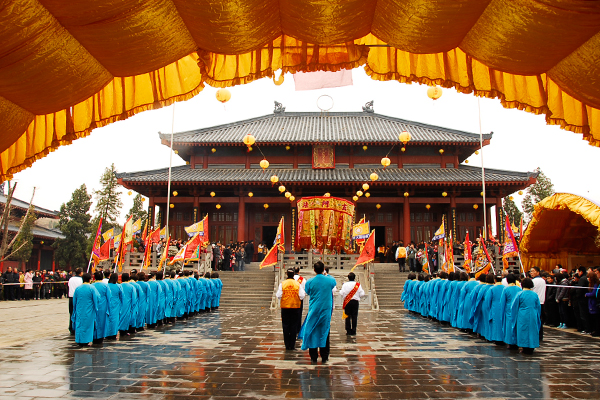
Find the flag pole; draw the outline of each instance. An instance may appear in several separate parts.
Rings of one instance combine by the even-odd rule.
[[[481,163],[482,175],[483,211],[484,223],[484,230],[483,239],[485,240],[487,237],[487,221],[486,198],[486,194],[485,173],[483,153],[483,143],[481,122],[481,118],[480,101],[479,97],[477,98],[478,102],[479,126],[480,148]]]
[[[166,216],[166,220],[165,237],[169,237],[169,226],[170,204],[171,185],[172,167],[173,144],[174,134],[174,122],[175,108],[175,104],[173,104],[172,109],[172,125],[170,141],[170,159],[168,171],[168,190],[167,195]]]

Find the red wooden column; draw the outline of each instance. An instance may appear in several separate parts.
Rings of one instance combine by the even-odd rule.
[[[245,198],[242,194],[239,198],[238,209],[238,230],[237,241],[243,241],[247,240],[247,236],[246,227],[247,226],[245,212]]]
[[[41,268],[41,260],[42,244],[40,244],[40,247],[38,249],[38,255],[37,270],[40,270]]]
[[[410,223],[410,207],[409,198],[405,196],[404,200],[403,213],[403,236],[404,244],[407,245],[411,242]]]

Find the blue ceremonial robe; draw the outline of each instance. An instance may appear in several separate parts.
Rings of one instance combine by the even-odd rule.
[[[404,308],[408,310],[409,308],[408,304],[409,302],[410,292],[409,294],[409,289],[414,281],[412,280],[408,280],[404,282],[403,291],[401,296],[401,300],[404,304]]]
[[[456,328],[459,328],[458,323],[459,325],[459,316],[463,316],[460,312],[461,307],[464,302],[464,298],[466,293],[463,289],[467,281],[458,281],[455,289],[451,319],[451,325]]]
[[[110,292],[109,314],[107,331],[106,336],[116,336],[119,330],[120,316],[123,300],[123,291],[121,285],[117,284],[109,283],[108,285]]]
[[[195,288],[195,307],[194,311],[198,312],[200,309],[201,305],[201,301],[203,293],[203,287],[200,282],[201,281],[197,278],[193,278],[193,280]]]
[[[168,288],[166,292],[165,311],[165,317],[171,318],[176,316],[175,309],[176,295],[177,297],[176,289],[172,279],[166,279],[162,282],[164,282]]]
[[[199,292],[200,292],[199,297],[199,305],[198,307],[201,311],[205,309],[205,303],[207,295],[207,291],[208,289],[205,282],[206,280],[202,277],[201,276],[198,280]]]
[[[477,288],[479,284],[477,281],[473,280],[474,281],[469,281],[464,285],[462,290],[466,292],[465,293],[462,303],[460,304],[458,326],[459,329],[472,329],[472,325],[469,321],[470,317],[471,307],[473,300],[473,291]]]
[[[184,277],[175,281],[179,284],[180,288],[180,298],[178,304],[178,309],[177,316],[182,317],[187,311],[189,302],[188,295],[189,294],[188,289],[189,286],[187,281]]]
[[[215,284],[213,279],[206,279],[207,285],[209,289],[209,292],[208,290],[209,295],[207,299],[206,308],[209,309],[213,307],[213,302],[216,294],[215,289],[216,289]]]
[[[417,280],[414,285],[411,292],[412,294],[412,311],[417,312],[415,313],[420,313],[420,296],[421,286],[423,285],[424,281],[419,281]]]
[[[89,282],[78,287],[75,291],[73,297],[73,312],[71,317],[73,326],[75,330],[75,343],[86,344],[92,342],[94,331],[94,325],[98,309],[99,297],[99,293]]]
[[[327,339],[329,335],[331,318],[333,309],[333,301],[332,291],[336,284],[334,277],[317,274],[316,276],[308,280],[305,285],[305,292],[310,297],[308,312],[298,336],[302,341],[301,349],[306,350],[310,348],[325,348]]]
[[[445,306],[442,313],[442,320],[451,323],[452,321],[457,302],[457,294],[458,294],[457,290],[459,281],[449,281],[447,288],[445,297],[444,302]]]
[[[483,307],[485,295],[493,286],[489,284],[481,284],[478,286],[479,290],[474,291],[472,309],[470,320],[473,325],[473,331],[485,337],[488,326],[489,323],[487,319],[489,315],[487,310]]]
[[[531,290],[523,290],[516,295],[511,306],[511,314],[518,316],[513,320],[512,329],[516,330],[517,344],[519,347],[530,348],[535,348],[539,347],[539,333],[541,325],[541,307],[538,295]]]
[[[488,320],[489,322],[489,329],[486,338],[491,341],[502,342],[503,340],[502,311],[501,298],[505,287],[501,284],[496,283],[486,294],[484,309],[485,308],[489,310]]]
[[[108,284],[101,281],[98,281],[91,285],[97,290],[99,295],[98,310],[96,314],[94,333],[94,339],[102,339],[107,336],[108,326],[108,321],[110,313],[109,305],[111,296],[110,291]]]
[[[217,279],[214,279],[216,285],[215,302],[214,300],[215,307],[219,307],[220,303],[220,299],[222,290],[222,286],[223,286],[222,282],[220,278],[215,278]]]
[[[518,315],[512,313],[511,305],[516,295],[522,291],[522,289],[516,285],[510,286],[509,284],[502,293],[500,302],[502,308],[501,312],[504,338],[503,341],[509,345],[517,345],[517,339],[514,329],[512,328]]]
[[[157,282],[162,290],[163,291],[159,291],[158,305],[157,310],[157,320],[163,320],[166,316],[166,306],[168,294],[170,291],[170,286],[163,280],[158,280]]]
[[[123,298],[120,317],[119,326],[119,330],[124,331],[128,330],[131,325],[131,321],[135,320],[134,311],[138,309],[132,305],[137,301],[137,294],[136,290],[132,284],[126,282],[121,284],[123,294]]]
[[[155,324],[157,321],[157,316],[159,295],[159,291],[162,290],[159,284],[154,280],[150,280],[146,282],[148,287],[147,301],[146,324]]]
[[[442,321],[446,321],[444,318],[444,311],[447,306],[446,299],[446,295],[449,288],[452,282],[446,279],[441,279],[437,289],[437,295],[435,299],[434,299],[436,306],[435,312],[435,316],[438,320]]]
[[[171,279],[172,284],[174,289],[174,305],[173,309],[174,317],[182,317],[184,312],[183,310],[183,306],[185,299],[185,295],[183,292],[182,287],[178,279]]]
[[[139,298],[138,299],[138,309],[137,328],[143,328],[147,322],[147,314],[148,304],[149,288],[147,282],[143,281],[137,281]]]

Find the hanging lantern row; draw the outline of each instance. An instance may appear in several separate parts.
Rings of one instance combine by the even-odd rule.
[[[173,195],[175,198],[178,194],[178,192],[177,191],[173,191]]]
[[[278,176],[274,175],[272,176],[271,176],[270,180],[272,183],[272,185],[277,184],[279,180]]]
[[[368,192],[366,194],[365,192],[365,197],[369,198],[371,194]]]

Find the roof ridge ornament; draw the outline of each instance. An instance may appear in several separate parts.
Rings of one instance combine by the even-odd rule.
[[[374,104],[374,100],[372,100],[368,102],[362,108],[363,112],[372,113],[374,113],[373,104]]]
[[[283,104],[278,102],[279,101],[274,101],[274,114],[282,114],[284,113],[286,108],[282,106],[284,105]]]

